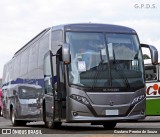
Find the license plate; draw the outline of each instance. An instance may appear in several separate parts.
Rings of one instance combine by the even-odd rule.
[[[119,111],[117,110],[105,110],[105,115],[119,115]]]

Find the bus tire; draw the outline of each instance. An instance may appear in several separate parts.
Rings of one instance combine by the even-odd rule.
[[[16,119],[15,111],[13,109],[9,112],[12,112],[10,114],[11,122],[13,126],[18,126],[19,125],[19,121],[14,119]]]
[[[43,101],[43,119],[44,123],[46,123],[46,112],[45,101]],[[45,124],[45,125],[46,125],[47,124]]]
[[[0,116],[3,116],[2,108],[0,106]]]
[[[57,129],[61,127],[62,122],[56,122],[46,121],[45,124],[46,127],[52,129]]]
[[[103,123],[103,127],[106,129],[114,129],[117,123],[118,122],[105,122],[107,123]]]

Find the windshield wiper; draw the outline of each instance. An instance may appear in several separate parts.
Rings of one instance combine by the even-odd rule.
[[[118,66],[119,70],[121,70],[121,72],[120,73],[118,73],[123,78],[124,83],[127,87],[130,88],[130,85],[128,81],[128,80],[124,72],[123,69],[120,65],[119,63],[118,60],[116,60],[115,53],[113,48],[113,64],[117,64],[117,66]],[[122,72],[122,73],[121,73]]]
[[[118,70],[122,70],[118,72],[120,73],[118,73],[121,77],[122,78],[124,83],[127,87],[128,88],[130,88],[130,85],[126,76],[123,70],[123,68],[122,68],[117,60],[114,60],[114,64],[117,64],[118,68]]]
[[[103,64],[103,60],[102,59],[97,67],[97,70],[93,79],[93,83],[91,87],[91,90],[93,90],[97,83],[98,76],[100,71],[102,70],[104,62]]]

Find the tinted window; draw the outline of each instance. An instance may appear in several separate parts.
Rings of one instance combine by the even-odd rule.
[[[37,68],[38,60],[37,61],[38,57],[38,45],[34,44],[36,45],[31,46],[29,52],[29,62],[28,71],[32,71],[33,69]]]
[[[54,54],[56,54],[59,50],[60,52],[59,48],[60,50],[60,46],[57,45],[61,44],[59,43],[63,41],[63,38],[62,31],[60,30],[56,31],[54,31],[52,32],[51,41],[52,45],[51,49],[53,53]],[[56,62],[56,58],[53,58],[53,68],[55,76],[56,74],[56,64],[55,66]],[[60,54],[59,52],[58,54]]]
[[[142,58],[141,50],[139,48],[139,43],[136,35],[126,34],[110,33],[106,33],[80,32],[66,32],[66,41],[70,46],[71,62],[68,66],[69,74],[69,82],[76,85],[81,86],[92,88],[97,87],[102,87],[133,88],[131,87],[137,88],[144,87],[144,80]]]
[[[43,64],[43,62],[44,56],[49,49],[49,35],[44,36],[40,41],[39,46],[39,52],[38,57],[39,55],[38,60],[38,66],[44,65]]]
[[[10,63],[9,68],[10,75],[10,79],[13,80],[14,78],[14,61],[13,59]]]
[[[53,78],[52,80],[51,67],[50,54],[49,54],[45,57],[44,64],[44,73],[45,87],[45,93],[53,94],[52,93],[52,88],[53,90],[52,86],[52,82]]]
[[[154,65],[152,66],[145,66],[145,77],[146,81],[152,81],[157,80],[157,73],[156,66]]]
[[[8,64],[6,64],[3,69],[3,76],[2,83],[5,84],[8,82],[7,79],[8,68]]]
[[[14,65],[14,72],[15,78],[19,77],[20,73],[20,65],[21,67],[20,60],[20,56],[19,56],[17,57],[16,57]]]
[[[21,65],[20,74],[22,75],[26,73],[27,73],[28,65],[28,64],[29,50],[26,50],[22,53],[21,58]]]
[[[53,53],[54,54],[58,53],[57,52],[60,47],[57,45],[61,44],[59,43],[62,42],[62,31],[58,30],[60,31],[54,31],[52,32],[51,41],[52,44],[51,49]]]
[[[39,89],[30,88],[26,87],[27,88],[23,87],[25,88],[20,88],[18,92],[19,92],[19,98],[22,99],[35,99],[41,96],[42,94],[41,90]]]

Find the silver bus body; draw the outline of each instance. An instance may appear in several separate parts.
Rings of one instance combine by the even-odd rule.
[[[20,50],[16,52],[12,60],[4,67],[3,82],[3,93],[7,91],[9,86],[18,87],[22,84],[26,86],[30,85],[33,87],[39,86],[44,95],[40,100],[43,100],[40,106],[39,118],[36,120],[42,119],[48,127],[53,127],[60,126],[62,122],[89,122],[93,124],[101,124],[108,128],[107,122],[114,127],[118,121],[138,120],[145,118],[145,91],[144,72],[142,55],[139,41],[136,32],[132,29],[126,27],[113,25],[101,24],[88,24],[73,24],[57,26],[49,28],[43,31],[24,46]],[[76,50],[80,49],[80,47],[84,47],[85,51],[89,47],[89,51],[81,53],[90,56],[91,50],[94,50],[93,55],[94,62],[93,60],[91,66],[84,60]],[[70,54],[69,59],[72,59],[68,63],[63,61],[65,49],[63,47],[66,42],[69,48],[65,50]],[[11,104],[7,104],[7,111],[10,111],[9,107]],[[33,115],[28,111],[31,114],[26,118],[32,118]],[[29,107],[29,101],[27,103]]]

